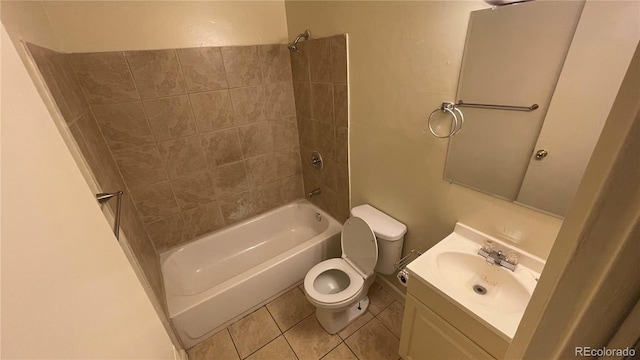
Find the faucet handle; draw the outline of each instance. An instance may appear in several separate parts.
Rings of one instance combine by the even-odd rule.
[[[487,253],[489,254],[490,253],[494,250],[494,242],[491,240],[485,240],[482,246],[482,250]]]
[[[516,252],[512,250],[511,250],[506,253],[505,261],[506,261],[511,264],[516,265],[518,264],[519,256],[520,255]]]

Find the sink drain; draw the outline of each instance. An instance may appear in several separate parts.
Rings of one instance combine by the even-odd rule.
[[[480,295],[485,295],[487,292],[486,288],[480,285],[474,285],[473,288],[474,292]]]

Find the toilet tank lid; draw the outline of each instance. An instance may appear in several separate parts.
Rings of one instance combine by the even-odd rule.
[[[351,214],[364,220],[371,228],[377,237],[384,240],[393,241],[402,239],[407,230],[407,226],[386,214],[367,204],[363,204],[355,207],[351,210]]]

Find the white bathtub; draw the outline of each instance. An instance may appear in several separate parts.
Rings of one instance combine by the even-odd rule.
[[[340,238],[341,224],[306,200],[299,200],[204,237],[185,245],[162,253],[161,258],[169,315],[185,347],[189,348],[210,336],[223,326],[302,280],[310,268],[325,259],[340,256]],[[320,221],[315,215],[320,213]]]

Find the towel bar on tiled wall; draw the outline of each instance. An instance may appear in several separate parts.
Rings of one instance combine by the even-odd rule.
[[[123,191],[117,191],[119,192],[107,193],[100,193],[96,194],[96,198],[99,203],[102,204],[106,203],[109,200],[115,197],[117,198],[116,212],[115,215],[114,227],[113,229],[116,239],[119,240],[120,217],[121,209],[121,198],[123,194]]]

